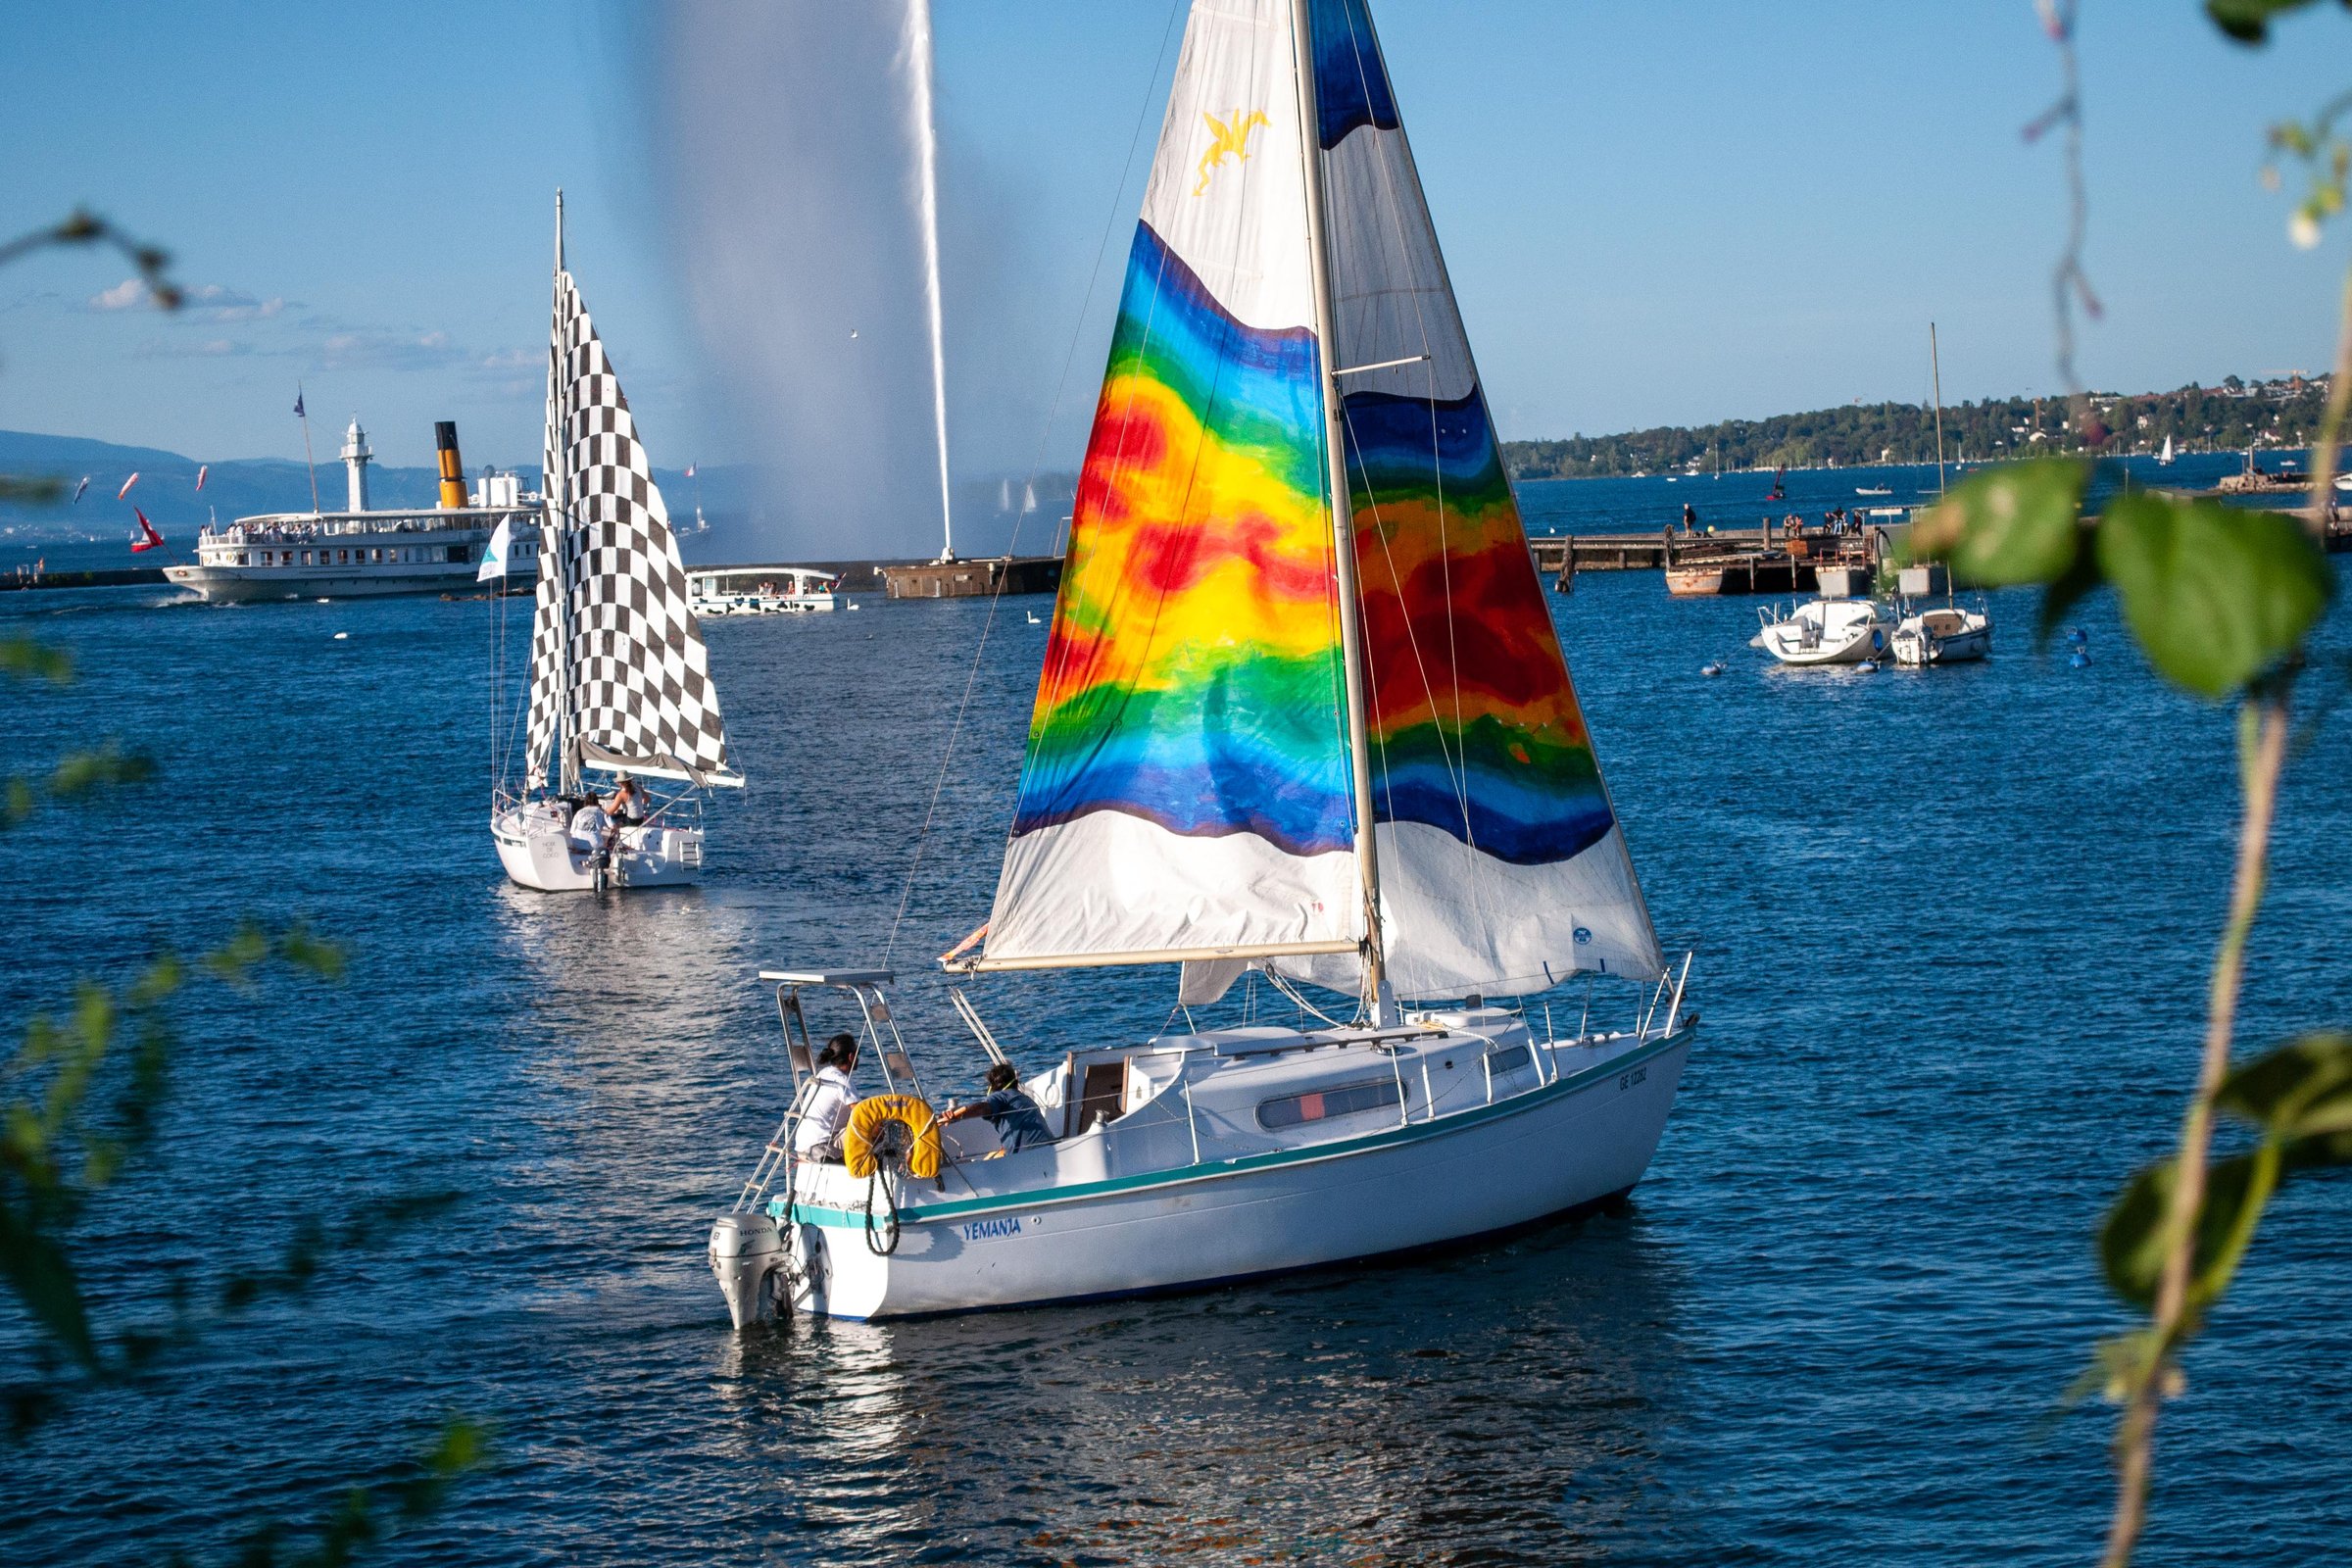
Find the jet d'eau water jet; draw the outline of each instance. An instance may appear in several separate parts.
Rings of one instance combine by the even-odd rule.
[[[936,121],[933,65],[934,50],[929,0],[908,0],[906,59],[909,114],[916,144],[917,205],[924,259],[924,297],[930,340],[934,413],[942,514],[942,563],[954,559],[953,493],[950,471],[944,312],[940,253]]]
[[[929,9],[924,0],[843,7],[797,0],[748,10],[708,0],[686,0],[656,13],[620,13],[637,75],[647,179],[661,207],[667,259],[703,356],[704,393],[718,428],[761,468],[763,482],[739,554],[929,558],[944,548],[948,454]]]

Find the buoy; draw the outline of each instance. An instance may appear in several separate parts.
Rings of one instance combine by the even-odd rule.
[[[2070,627],[2067,633],[2067,638],[2070,643],[2081,645],[2086,645],[2087,639],[2086,634],[2082,627]]]
[[[333,634],[333,640],[347,640],[349,633],[344,631],[339,631]]]
[[[1723,672],[1723,666],[1717,662],[1711,661],[1701,665],[1700,674],[1705,677],[1713,677],[1720,676]]]
[[[2074,668],[2082,668],[2089,666],[2090,661],[2085,651],[2081,648],[2077,648],[2070,658],[2070,666]]]
[[[1858,673],[1878,673],[1881,667],[1878,662],[1874,660],[1867,660],[1858,663],[1855,667]]]

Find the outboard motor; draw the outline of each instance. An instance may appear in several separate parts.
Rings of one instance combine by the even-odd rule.
[[[719,1216],[713,1224],[709,1250],[710,1263],[729,1307],[734,1328],[740,1331],[763,1319],[773,1299],[769,1277],[784,1261],[784,1247],[776,1222],[765,1213],[736,1212]]]

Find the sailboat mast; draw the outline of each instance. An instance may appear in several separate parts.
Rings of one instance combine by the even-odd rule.
[[[1936,322],[1931,321],[1932,389],[1935,409],[1935,423],[1937,457],[1939,498],[1944,494],[1945,486],[1943,444],[1940,411],[1939,358],[1937,347]]]
[[[564,477],[563,374],[561,333],[563,322],[563,286],[564,268],[563,192],[556,193],[555,250],[551,302],[551,338],[543,506],[547,508],[554,558],[553,568],[558,574],[556,621],[559,630],[557,665],[560,700],[553,729],[559,760],[559,793],[576,796],[580,787],[579,762],[573,731],[573,701],[570,657],[570,552],[567,547],[568,499]],[[541,573],[551,568],[542,552]]]
[[[1370,758],[1360,632],[1360,611],[1345,441],[1345,418],[1336,365],[1331,274],[1326,237],[1326,206],[1319,146],[1319,121],[1308,0],[1294,0],[1294,51],[1307,204],[1306,211],[1315,329],[1321,367],[1330,503],[1342,642],[1347,724],[1352,768],[1355,849],[1364,905],[1363,992],[1375,1025],[1385,1025],[1384,966]]]

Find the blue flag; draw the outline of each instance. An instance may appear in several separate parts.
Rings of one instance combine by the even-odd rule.
[[[305,416],[305,411],[303,397],[298,389],[298,397],[293,412],[298,417]]]

